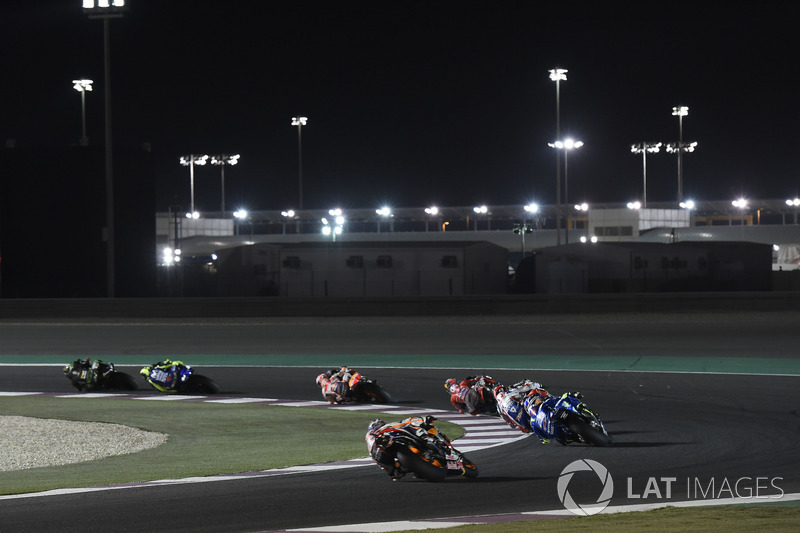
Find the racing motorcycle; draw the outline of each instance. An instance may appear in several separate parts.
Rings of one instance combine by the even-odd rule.
[[[461,381],[474,381],[473,386],[469,387],[477,393],[476,415],[480,414],[492,416],[499,416],[497,409],[497,401],[493,392],[495,388],[501,384],[489,376],[478,375],[474,377],[470,376]],[[447,388],[449,383],[459,383],[454,379],[449,379],[444,386]]]
[[[391,397],[388,392],[381,387],[376,381],[366,378],[359,372],[356,371],[352,373],[348,382],[349,390],[347,397],[349,401],[364,403],[374,402],[375,403],[391,403]]]
[[[537,405],[533,404],[535,396],[526,398],[524,405],[531,417],[530,422],[532,428],[548,439],[553,439],[564,445],[573,442],[577,442],[599,446],[608,446],[612,440],[599,416],[585,403],[581,401],[582,395],[578,393],[564,393],[561,397],[549,396]]]
[[[436,482],[442,481],[449,476],[463,476],[469,478],[474,478],[478,476],[478,468],[459,451],[454,447],[448,437],[431,424],[428,424],[429,429],[411,424],[407,425],[385,426],[381,431],[380,436],[386,444],[386,450],[395,456],[403,471],[412,473],[418,478]],[[433,421],[433,416],[428,418]]]
[[[86,358],[77,360],[63,367],[63,372],[75,387],[81,392],[100,390],[137,390],[138,386],[133,377],[117,370],[113,363]]]
[[[205,394],[216,394],[220,390],[218,384],[208,377],[195,372],[193,368],[179,361],[166,360],[143,368],[139,371],[146,381],[156,389],[164,393]]]

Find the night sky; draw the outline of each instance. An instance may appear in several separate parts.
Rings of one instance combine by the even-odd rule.
[[[642,197],[642,158],[629,152],[632,142],[678,140],[678,118],[672,115],[673,106],[689,106],[683,125],[684,141],[698,141],[697,151],[684,156],[684,196],[717,201],[737,197],[781,199],[798,194],[800,100],[798,86],[800,1],[718,2],[369,1],[272,0],[268,1],[130,0],[128,14],[110,22],[114,142],[129,145],[150,142],[156,166],[157,208],[189,203],[189,172],[177,160],[188,153],[241,153],[241,164],[226,169],[227,207],[255,210],[297,207],[298,136],[291,117],[302,113],[310,120],[302,132],[304,208],[453,205],[555,203],[555,153],[546,144],[556,139],[556,97],[548,70],[557,67],[570,70],[561,86],[562,133],[586,144],[569,155],[569,201],[624,202]],[[76,144],[80,136],[80,97],[70,81],[83,76],[95,80],[95,90],[87,95],[88,134],[93,145],[103,143],[103,65],[102,22],[85,17],[79,0],[4,3],[1,9],[3,82],[0,87],[0,136],[21,147]],[[677,193],[677,158],[663,151],[648,158],[648,201],[674,201]],[[219,210],[219,167],[196,169],[196,202],[199,210]]]

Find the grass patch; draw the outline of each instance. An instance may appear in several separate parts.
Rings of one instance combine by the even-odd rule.
[[[592,516],[519,522],[509,522],[494,524],[460,526],[441,530],[454,533],[524,533],[535,531],[582,533],[638,533],[644,531],[651,533],[670,533],[678,531],[701,531],[705,533],[728,533],[732,531],[751,531],[777,533],[797,533],[800,520],[800,506],[787,506],[763,504],[687,508],[669,507],[648,511],[611,514],[601,514]]]
[[[374,413],[329,409],[175,401],[152,401],[108,398],[96,399],[29,397],[2,398],[0,414],[69,420],[116,423],[168,434],[169,438],[164,445],[141,452],[63,466],[35,468],[0,473],[0,494],[35,492],[59,488],[95,486],[130,482],[244,472],[365,457],[368,453],[364,439],[367,423],[378,416]],[[436,424],[453,439],[465,433],[461,427],[439,420]],[[382,415],[387,422],[402,416],[395,413]]]

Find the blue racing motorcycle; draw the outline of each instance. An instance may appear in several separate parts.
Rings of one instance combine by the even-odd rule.
[[[563,445],[573,442],[577,442],[599,446],[608,446],[612,440],[599,416],[581,401],[582,395],[578,393],[564,393],[561,397],[549,396],[537,404],[537,397],[529,397],[525,399],[524,406],[530,417],[531,428],[540,438],[556,440]]]

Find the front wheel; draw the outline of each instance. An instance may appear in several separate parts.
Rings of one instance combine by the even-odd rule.
[[[439,482],[444,480],[447,475],[447,466],[437,459],[423,456],[418,449],[410,447],[408,448],[403,448],[397,451],[397,458],[401,465],[407,470],[413,473],[418,477],[430,481]]]
[[[467,459],[463,457],[463,471],[461,475],[468,478],[474,478],[478,476],[478,469],[476,465]]]
[[[598,446],[608,446],[611,442],[611,437],[602,431],[593,427],[585,420],[577,416],[571,416],[568,424],[569,430],[580,436],[583,441]]]
[[[211,394],[215,394],[219,392],[219,386],[211,379],[205,376],[197,374],[192,374],[187,381],[185,391],[190,393]]]
[[[359,390],[358,395],[365,398],[369,401],[377,403],[391,403],[391,398],[388,392],[387,392],[374,382],[366,382],[358,385]]]

